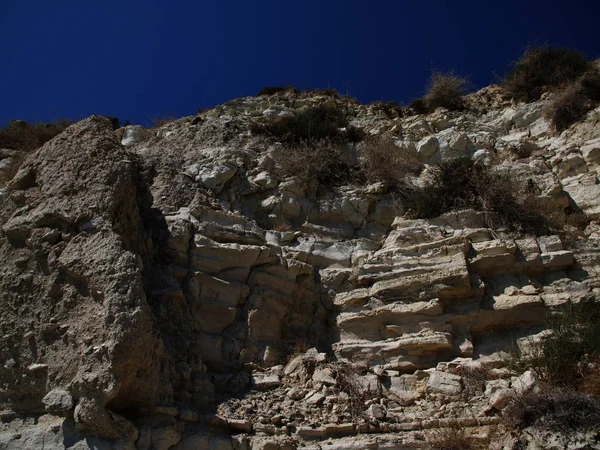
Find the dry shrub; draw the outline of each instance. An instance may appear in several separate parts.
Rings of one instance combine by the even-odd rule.
[[[454,209],[474,209],[485,213],[489,227],[494,225],[494,218],[498,218],[507,227],[513,230],[538,234],[545,234],[549,227],[548,220],[528,204],[534,202],[519,181],[509,173],[500,173],[474,161],[467,156],[442,162],[430,174],[424,185],[405,184],[399,187],[401,198],[408,215],[415,218],[431,218]]]
[[[600,102],[600,67],[595,67],[585,73],[578,81],[578,83],[581,87],[581,89],[586,96],[592,103],[596,103]]]
[[[494,379],[498,378],[491,370],[491,369],[485,366],[471,366],[462,365],[451,369],[450,372],[451,373],[461,376],[463,381],[464,389],[465,394],[469,397],[480,394],[485,390],[485,382]]]
[[[8,126],[0,131],[0,148],[8,148],[25,151],[35,150],[67,128],[72,122],[68,120],[64,119],[54,123],[44,123],[30,124],[24,121],[11,121]]]
[[[557,131],[561,132],[582,118],[600,102],[600,72],[594,70],[590,70],[580,79],[566,88],[563,92],[556,96],[553,100],[546,108],[544,112],[544,117],[551,122]]]
[[[357,369],[350,364],[339,362],[332,364],[329,366],[333,370],[337,388],[348,395],[348,403],[349,411],[354,420],[361,418],[363,414],[364,403],[369,396],[360,382],[360,374]]]
[[[283,117],[261,123],[257,122],[253,123],[250,128],[253,133],[272,137],[289,144],[297,144],[302,142],[319,140],[323,139],[336,140],[341,140],[343,136],[339,129],[347,126],[347,120],[343,110],[334,104],[323,104],[318,106],[305,109],[292,116]]]
[[[426,102],[424,98],[419,98],[414,100],[409,104],[407,112],[418,115],[421,114],[427,114],[430,112]]]
[[[276,173],[282,177],[296,176],[305,181],[315,178],[322,184],[330,187],[339,186],[350,182],[356,170],[350,163],[344,145],[330,140],[321,140],[298,144],[280,148],[274,155]]]
[[[428,442],[428,450],[475,450],[476,446],[471,438],[469,438],[463,429],[451,428],[445,428],[437,431]]]
[[[580,363],[580,367],[585,369],[585,373],[580,381],[578,388],[581,393],[587,395],[591,396],[597,399],[600,399],[600,359],[596,359],[595,361],[584,361]]]
[[[506,75],[503,81],[503,85],[517,100],[530,101],[536,101],[545,90],[559,86],[564,83],[573,82],[582,75],[590,68],[590,64],[585,55],[578,51],[561,47],[555,48],[546,45],[531,47],[526,50],[519,60],[515,62]]]
[[[503,411],[503,420],[509,427],[518,429],[527,427],[531,427],[565,433],[597,427],[600,422],[600,402],[594,398],[572,391],[568,391],[545,385],[538,390],[525,393],[515,398]]]
[[[430,78],[427,91],[423,99],[429,111],[433,111],[440,106],[452,110],[460,110],[464,109],[464,105],[463,96],[466,92],[468,84],[468,80],[451,72],[447,73],[434,72]]]
[[[581,89],[579,85],[575,84],[570,86],[555,98],[544,111],[544,116],[555,128],[558,132],[562,132],[574,123],[581,119],[591,108],[588,100],[584,93]]]
[[[384,182],[392,186],[403,183],[407,176],[412,175],[417,175],[422,169],[423,165],[418,159],[416,151],[402,147],[398,147],[392,138],[386,137],[382,138],[373,138],[364,143],[363,162],[365,176],[369,182]]]

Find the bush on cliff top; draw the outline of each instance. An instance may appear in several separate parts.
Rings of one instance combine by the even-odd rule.
[[[9,148],[24,151],[29,151],[37,149],[60,133],[73,122],[64,119],[53,123],[44,123],[30,124],[24,121],[11,121],[8,126],[0,131],[0,148]]]
[[[440,106],[451,110],[462,110],[464,107],[463,96],[466,92],[468,84],[468,80],[451,72],[447,73],[435,72],[431,75],[426,93],[423,99],[430,113]]]
[[[515,62],[504,78],[503,85],[516,99],[530,102],[538,100],[543,92],[548,89],[557,87],[564,83],[572,82],[584,74],[590,67],[590,63],[584,54],[576,50],[559,47],[551,47],[547,45],[531,47],[526,50],[519,60]]]

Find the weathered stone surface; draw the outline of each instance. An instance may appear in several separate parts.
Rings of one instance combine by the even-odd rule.
[[[58,389],[54,389],[46,394],[42,400],[43,403],[47,412],[58,415],[63,415],[67,414],[71,411],[74,406],[74,402],[72,397],[70,393],[64,390]]]
[[[0,254],[3,262],[0,279],[2,317],[0,338],[0,447],[7,448],[90,448],[140,448],[289,449],[327,439],[327,449],[420,448],[428,434],[440,427],[464,427],[485,445],[497,415],[512,397],[535,388],[536,380],[528,373],[512,378],[499,359],[514,342],[527,354],[527,340],[543,338],[546,318],[569,302],[598,300],[598,167],[600,152],[596,110],[558,137],[541,116],[545,101],[517,105],[498,87],[488,87],[467,97],[468,110],[404,116],[339,98],[289,92],[267,97],[239,99],[151,131],[132,126],[113,133],[109,121],[95,116],[78,123],[28,157],[0,149]],[[413,181],[422,184],[438,162],[465,155],[495,170],[513,173],[554,209],[582,210],[592,219],[578,247],[568,247],[563,235],[532,236],[509,231],[491,213],[458,208],[431,219],[410,219],[405,204],[382,182],[325,188],[316,178],[282,177],[274,161],[282,144],[267,144],[249,131],[253,122],[287,116],[325,101],[337,103],[347,111],[351,124],[374,136],[388,134],[407,152],[414,152],[425,168]],[[344,148],[354,165],[363,159],[363,143]],[[479,370],[501,378],[485,382],[469,376]]]
[[[431,373],[427,386],[427,391],[431,393],[440,393],[451,396],[454,395],[458,395],[462,390],[462,386],[461,377],[459,376],[437,371]]]

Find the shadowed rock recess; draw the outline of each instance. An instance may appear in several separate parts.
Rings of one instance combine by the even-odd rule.
[[[600,107],[558,136],[542,116],[546,100],[525,104],[507,100],[500,87],[491,86],[467,97],[468,109],[402,117],[373,105],[361,105],[350,99],[290,92],[234,100],[213,109],[151,129],[130,126],[113,131],[110,119],[93,116],[73,125],[38,150],[16,159],[10,149],[0,150],[0,357],[0,449],[137,449],[141,450],[244,449],[385,449],[426,448],[443,429],[461,428],[477,448],[565,448],[573,436],[517,436],[502,424],[502,409],[515,397],[538,386],[535,372],[516,373],[501,361],[513,347],[525,349],[544,336],[548,317],[569,303],[596,303],[599,297]],[[301,110],[325,103],[341,109],[350,126],[370,136],[391,138],[398,150],[413,153],[424,170],[408,177],[419,186],[437,164],[458,157],[469,157],[499,173],[509,173],[554,210],[579,211],[589,219],[575,244],[562,233],[524,234],[502,225],[493,212],[456,208],[437,217],[422,219],[407,209],[400,192],[380,182],[357,182],[331,188],[314,179],[284,176],[276,168],[287,145],[250,131],[258,123],[296,115]],[[344,144],[346,157],[359,167],[366,142]],[[580,445],[595,445],[598,433],[577,434]],[[474,379],[472,373],[487,373],[487,379]]]

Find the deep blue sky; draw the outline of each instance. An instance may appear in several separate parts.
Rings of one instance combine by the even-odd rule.
[[[91,114],[111,115],[137,123],[148,123],[153,117],[194,115],[199,108],[210,107],[236,97],[253,95],[265,85],[293,85],[299,88],[333,87],[364,102],[387,100],[407,102],[421,95],[431,70],[454,70],[470,77],[475,88],[491,84],[530,43],[546,43],[577,48],[594,58],[600,57],[600,36],[598,32],[600,1],[588,0],[555,1],[547,0],[460,1],[412,0],[244,0],[196,1],[64,0],[0,0],[0,40],[2,44],[0,72],[0,127],[12,119],[47,121],[62,118],[80,119]]]

